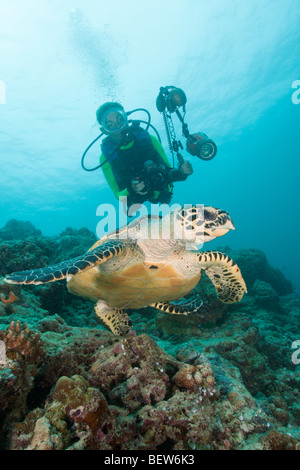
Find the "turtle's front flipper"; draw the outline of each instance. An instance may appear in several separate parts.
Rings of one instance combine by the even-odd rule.
[[[203,301],[200,296],[196,295],[187,299],[181,299],[177,301],[171,302],[159,302],[151,304],[150,306],[167,313],[175,314],[184,315],[195,312],[203,305]]]
[[[4,280],[8,283],[13,284],[35,284],[35,285],[57,281],[67,278],[68,276],[72,276],[89,269],[104,262],[113,257],[120,254],[126,250],[126,245],[124,242],[116,240],[110,240],[73,259],[67,260],[52,266],[33,270],[23,271],[13,273],[6,276]]]
[[[97,316],[109,327],[113,334],[120,336],[125,335],[131,329],[132,323],[128,315],[124,310],[116,308],[109,307],[103,300],[99,300],[95,306],[95,311]]]
[[[223,253],[216,251],[208,251],[196,253],[196,257],[200,264],[200,268],[204,270],[206,274],[214,285],[220,300],[225,303],[232,303],[240,301],[247,290],[246,285],[239,268],[233,260]]]

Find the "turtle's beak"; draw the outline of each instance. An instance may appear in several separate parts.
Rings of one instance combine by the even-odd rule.
[[[205,207],[203,212],[205,217],[203,229],[204,241],[208,241],[223,236],[231,230],[235,230],[234,225],[228,213],[225,211],[211,207]]]
[[[225,222],[225,224],[218,226],[213,230],[213,236],[216,238],[225,235],[227,232],[231,230],[235,230],[235,227],[233,223],[230,218]]]

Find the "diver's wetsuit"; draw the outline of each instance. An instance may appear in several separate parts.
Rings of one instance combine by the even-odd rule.
[[[126,145],[118,147],[110,137],[106,137],[101,146],[102,152],[100,159],[104,175],[109,185],[117,198],[127,196],[127,205],[149,201],[153,203],[170,203],[172,195],[173,182],[186,180],[187,176],[182,174],[179,170],[171,167],[166,155],[159,141],[153,136],[139,126],[131,126],[129,129],[129,137]],[[132,188],[132,181],[136,179],[144,181],[146,194],[145,195],[137,194]],[[155,168],[150,172],[145,169],[145,163],[149,161],[153,162]]]

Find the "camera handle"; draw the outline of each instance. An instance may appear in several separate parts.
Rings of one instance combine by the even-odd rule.
[[[157,108],[162,114],[165,127],[169,148],[172,155],[173,169],[175,165],[175,152],[180,167],[184,160],[178,149],[183,149],[181,141],[176,139],[176,135],[172,119],[172,113],[175,112],[182,125],[182,134],[187,139],[191,137],[187,125],[184,121],[186,97],[182,90],[172,86],[161,87],[156,103]],[[182,116],[178,109],[179,105],[183,107],[184,116]]]
[[[180,154],[182,153],[177,152],[177,156],[178,162],[180,166],[184,163],[184,159],[182,155]]]
[[[168,143],[170,151],[172,155],[173,163],[173,167],[174,169],[175,155],[176,152],[177,159],[180,166],[181,166],[184,160],[183,157],[179,151],[179,149],[183,149],[183,145],[182,145],[181,141],[176,139],[176,135],[172,119],[171,113],[170,113],[165,110],[162,113],[167,136]],[[189,133],[187,124],[184,123],[184,119],[177,108],[175,111],[178,117],[182,124],[182,133],[186,138],[190,137],[190,133]]]

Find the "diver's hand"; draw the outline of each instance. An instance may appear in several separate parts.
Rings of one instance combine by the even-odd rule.
[[[140,195],[144,195],[147,194],[147,191],[143,191],[145,188],[145,183],[143,181],[135,180],[137,179],[133,180],[132,179],[131,185],[134,192]]]
[[[190,162],[185,160],[179,168],[180,171],[183,176],[187,176],[192,174],[193,172],[193,168]]]

